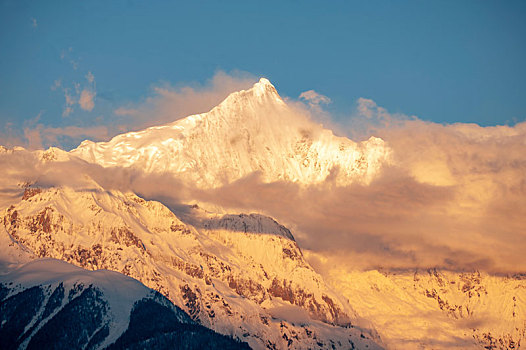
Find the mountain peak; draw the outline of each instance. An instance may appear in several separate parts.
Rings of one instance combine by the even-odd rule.
[[[262,77],[259,81],[254,84],[251,88],[231,93],[215,108],[226,108],[228,109],[237,104],[250,105],[247,101],[252,101],[257,104],[261,103],[268,104],[268,103],[275,104],[284,105],[284,103],[276,89],[268,79]]]
[[[274,87],[269,80],[263,77],[261,77],[259,81],[254,85],[263,86],[269,86],[273,88],[274,88]]]
[[[252,90],[256,96],[260,96],[268,94],[276,95],[279,96],[275,88],[268,79],[262,77],[258,82],[254,84],[252,88],[249,90]]]
[[[184,118],[163,126],[150,128],[143,131],[118,136],[107,143],[83,143],[72,153],[86,160],[106,166],[139,167],[142,171],[154,173],[169,172],[202,188],[216,188],[240,179],[250,174],[260,172],[264,182],[287,181],[309,184],[319,183],[325,180],[335,167],[339,168],[338,184],[348,184],[354,181],[369,183],[390,155],[390,149],[379,139],[372,139],[359,145],[351,140],[334,136],[332,132],[313,122],[301,112],[286,104],[268,79],[262,78],[250,88],[232,93],[223,101],[209,112]]]
[[[263,84],[272,85],[269,80],[263,77],[261,77],[259,81],[259,83]]]

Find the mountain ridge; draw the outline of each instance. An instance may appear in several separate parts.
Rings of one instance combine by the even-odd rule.
[[[396,271],[350,271],[347,267],[320,274],[314,269],[290,230],[273,219],[256,212],[245,214],[219,207],[214,211],[214,204],[188,198],[193,205],[179,203],[182,214],[158,202],[145,199],[109,182],[108,188],[91,176],[100,172],[104,177],[127,173],[121,168],[129,168],[147,180],[167,174],[174,187],[194,186],[201,190],[214,189],[257,173],[263,182],[295,183],[308,186],[325,183],[347,186],[357,183],[363,186],[374,180],[390,160],[390,150],[383,140],[374,138],[361,143],[335,136],[284,102],[270,82],[261,79],[253,88],[231,94],[210,112],[187,117],[169,124],[120,135],[105,143],[84,142],[77,150],[66,152],[56,148],[32,152],[19,148],[9,150],[0,147],[0,161],[7,169],[0,190],[0,242],[16,248],[16,252],[0,253],[10,261],[27,253],[32,257],[55,257],[88,269],[106,268],[132,277],[160,292],[188,313],[192,319],[211,329],[247,342],[254,348],[408,348],[517,349],[526,336],[526,287],[523,281],[492,276],[432,270],[420,273],[400,273]]]
[[[119,135],[107,142],[84,141],[70,153],[91,162],[104,166],[136,167],[147,173],[168,173],[204,188],[215,188],[230,183],[255,172],[261,172],[264,182],[289,181],[305,184],[316,184],[324,181],[338,167],[337,182],[343,184],[354,182],[368,183],[380,172],[382,165],[389,162],[391,151],[382,139],[373,137],[358,144],[344,137],[337,137],[329,130],[311,121],[305,111],[287,105],[281,98],[272,84],[264,77],[250,89],[232,93],[209,112],[190,116],[168,124]]]

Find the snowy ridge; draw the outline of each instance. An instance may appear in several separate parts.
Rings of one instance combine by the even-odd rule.
[[[145,130],[118,135],[108,142],[85,141],[70,153],[103,166],[135,167],[150,173],[168,173],[206,188],[217,187],[234,181],[255,172],[260,172],[264,181],[269,182],[283,180],[307,184],[319,183],[325,180],[334,170],[338,169],[336,180],[341,184],[348,184],[354,181],[369,183],[380,170],[381,166],[390,159],[390,150],[381,139],[372,137],[361,143],[356,143],[346,138],[334,136],[332,132],[311,121],[297,110],[287,105],[267,79],[263,78],[250,89],[232,93],[220,104],[209,112],[184,118],[169,124],[149,128]]]

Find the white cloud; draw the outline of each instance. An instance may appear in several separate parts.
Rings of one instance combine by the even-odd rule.
[[[35,18],[31,18],[31,23],[33,27],[33,28],[37,28],[38,24],[36,19]]]
[[[79,100],[78,102],[80,106],[83,110],[91,111],[94,107],[94,101],[96,96],[95,85],[95,77],[90,70],[85,77],[91,86],[90,88],[84,88],[80,94]],[[80,90],[80,84],[76,84],[77,89]]]
[[[506,273],[526,270],[526,260],[523,256],[526,248],[526,199],[524,142],[526,135],[526,123],[509,126],[483,127],[473,124],[457,124],[445,125],[422,121],[417,118],[390,113],[370,99],[360,99],[357,104],[356,118],[360,118],[366,130],[383,139],[393,151],[393,163],[383,168],[381,175],[369,185],[356,184],[346,187],[334,187],[330,181],[318,186],[303,187],[286,182],[264,183],[256,176],[249,176],[225,187],[188,196],[187,200],[200,200],[213,205],[243,212],[259,212],[272,216],[292,229],[302,247],[332,258],[326,266],[340,264],[366,269],[379,267],[408,269],[438,267],[455,270],[478,269],[496,273]]]
[[[75,104],[75,100],[73,97],[70,93],[70,91],[68,88],[64,88],[65,105],[63,111],[62,116],[65,117],[69,116],[73,111],[73,107],[71,107]]]
[[[360,97],[357,102],[357,109],[360,114],[361,115],[369,119],[373,118],[373,114],[377,114],[378,112],[378,107],[377,105],[373,100]]]
[[[341,118],[336,122],[337,128],[342,134],[347,136],[356,141],[360,141],[365,140],[372,136],[378,136],[378,129],[383,129],[398,126],[407,121],[412,120],[418,120],[418,118],[414,116],[410,116],[399,113],[390,113],[384,108],[378,105],[374,100],[366,98],[360,97],[356,102],[355,110],[346,119]]]
[[[52,146],[60,146],[64,140],[81,139],[89,138],[92,139],[104,139],[108,137],[108,128],[104,126],[84,127],[70,126],[53,128],[55,127],[48,127],[41,124],[35,125],[37,126],[24,128],[24,135],[28,142],[27,146],[31,149],[40,149]]]
[[[86,89],[82,90],[78,103],[83,110],[89,111],[93,110],[94,106],[94,100],[96,95],[93,91]]]
[[[321,94],[320,94],[313,90],[309,90],[301,93],[299,97],[300,99],[304,99],[306,101],[310,104],[318,105],[323,104],[328,104],[332,101],[331,100],[330,98]]]
[[[318,186],[306,187],[287,182],[263,183],[256,175],[212,191],[200,191],[186,187],[167,175],[145,175],[129,173],[129,182],[119,185],[122,190],[130,189],[147,197],[164,201],[172,200],[174,204],[199,201],[242,212],[261,212],[272,216],[292,229],[301,246],[314,252],[333,257],[328,264],[344,263],[348,266],[368,268],[376,267],[413,269],[438,266],[453,269],[482,269],[495,272],[526,270],[524,255],[526,248],[526,197],[524,141],[526,137],[526,122],[513,126],[483,127],[473,124],[444,125],[426,122],[413,117],[390,113],[372,100],[361,98],[352,117],[364,124],[364,129],[385,140],[393,150],[393,164],[385,168],[381,176],[370,184],[336,187],[329,181]],[[140,128],[165,122],[194,113],[202,112],[216,105],[231,91],[249,86],[253,81],[234,78],[222,72],[202,87],[161,87],[143,103],[117,109],[109,124],[99,128],[51,128],[40,125],[28,127],[26,134],[35,146],[57,144],[65,136],[76,140],[81,137],[106,138],[130,128]],[[127,177],[109,175],[107,168],[98,181],[118,182]],[[122,130],[116,123],[120,115],[127,122]]]
[[[74,110],[74,105],[78,103],[78,104],[82,110],[92,111],[95,105],[96,90],[95,89],[95,79],[94,75],[89,71],[85,77],[88,82],[89,86],[83,88],[80,82],[73,82],[73,89],[66,87],[63,88],[65,99],[65,104],[63,112],[63,117],[69,116]],[[54,84],[51,86],[51,90],[56,91],[59,87],[63,86],[62,81],[59,79],[54,81]],[[71,90],[75,91],[72,94]]]
[[[95,78],[91,71],[89,71],[86,76],[86,78],[90,84],[94,84],[95,80]]]

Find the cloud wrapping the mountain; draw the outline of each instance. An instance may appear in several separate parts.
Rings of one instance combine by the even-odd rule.
[[[507,272],[526,271],[526,259],[523,253],[526,249],[526,202],[526,123],[509,126],[483,127],[473,124],[437,124],[402,115],[391,114],[371,100],[361,98],[358,102],[353,124],[362,126],[360,137],[378,136],[385,140],[393,152],[392,164],[384,166],[378,177],[369,184],[353,184],[346,187],[338,186],[331,175],[322,184],[307,186],[286,182],[265,183],[257,172],[235,182],[213,190],[200,190],[169,175],[146,175],[139,169],[105,168],[80,161],[47,164],[17,165],[13,159],[4,154],[0,165],[9,173],[18,173],[21,166],[28,179],[36,178],[41,186],[65,185],[82,188],[94,185],[86,179],[85,173],[104,188],[135,192],[147,198],[160,200],[175,210],[184,209],[187,203],[202,202],[212,209],[220,207],[236,212],[258,212],[269,215],[291,228],[301,247],[305,249],[311,261],[321,270],[340,263],[355,268],[388,268],[405,269],[441,267],[453,270],[480,269],[492,272]],[[183,100],[182,96],[197,96],[195,106],[215,103],[214,99],[219,97],[219,83],[215,82],[202,95],[191,89],[159,91],[160,95],[137,109],[153,107],[154,120],[164,120]],[[45,130],[45,134],[57,136],[63,132],[78,136],[80,129]],[[224,76],[216,79],[227,81],[232,78]],[[145,122],[138,113],[136,122]],[[105,129],[91,131],[104,134]],[[239,82],[232,82],[231,89]],[[305,107],[302,112],[313,110]]]
[[[241,211],[260,211],[274,217],[292,228],[302,247],[309,250],[328,266],[336,263],[363,268],[377,267],[410,269],[436,266],[454,270],[481,269],[495,272],[526,271],[526,221],[526,158],[524,151],[526,144],[526,123],[509,126],[483,127],[473,124],[460,124],[444,125],[421,121],[416,118],[390,114],[369,99],[362,110],[370,113],[366,117],[375,121],[366,128],[384,139],[393,150],[393,164],[384,168],[380,176],[368,186],[356,184],[346,187],[339,187],[328,179],[324,184],[306,187],[282,182],[267,184],[262,182],[256,174],[219,189],[193,195],[204,201]]]
[[[247,73],[235,71],[229,74],[219,70],[214,76],[203,85],[195,84],[178,87],[167,85],[155,86],[153,89],[153,95],[146,98],[146,100],[140,103],[134,103],[119,107],[113,113],[118,116],[127,116],[126,123],[131,130],[140,129],[152,126],[168,123],[193,114],[197,114],[207,112],[218,104],[232,92],[250,88],[256,81],[255,77]]]

